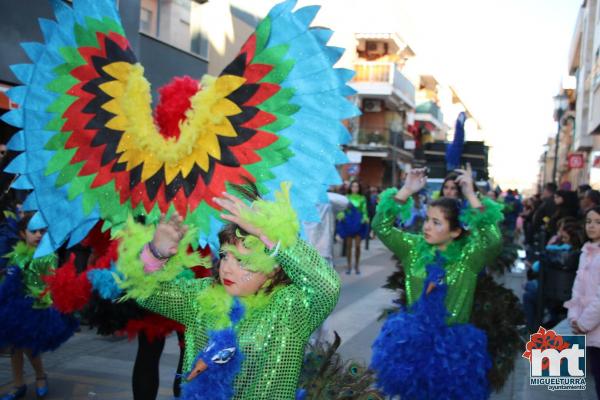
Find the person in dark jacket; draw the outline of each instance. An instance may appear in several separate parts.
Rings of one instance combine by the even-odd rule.
[[[540,232],[542,227],[545,223],[544,219],[547,218],[549,219],[556,211],[556,206],[554,202],[554,195],[557,191],[557,187],[555,183],[550,182],[545,184],[544,189],[542,195],[542,202],[535,212],[533,216],[533,228],[534,232]]]

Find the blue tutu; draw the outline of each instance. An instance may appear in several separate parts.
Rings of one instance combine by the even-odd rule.
[[[389,316],[372,347],[373,352],[371,366],[377,375],[377,385],[387,396],[399,396],[404,400],[426,399],[449,400],[488,399],[490,391],[487,374],[492,365],[487,349],[487,338],[484,332],[469,324],[459,324],[447,326],[445,320],[447,313],[444,303],[447,287],[443,282],[444,270],[436,265],[428,265],[427,270],[428,276],[421,297],[406,311],[401,311]],[[437,286],[426,296],[425,290],[432,281]]]
[[[77,320],[72,316],[63,314],[52,307],[44,308],[34,308],[34,299],[24,293],[21,277],[21,270],[17,267],[12,266],[7,268],[4,278],[0,285],[0,337],[0,348],[10,346],[17,348],[31,349],[33,354],[54,350],[71,337],[79,325]]]
[[[359,209],[350,204],[349,208],[345,211],[344,218],[341,220],[337,221],[336,228],[336,233],[342,238],[359,236],[363,239],[366,239],[369,231],[369,225],[363,221],[363,216]]]

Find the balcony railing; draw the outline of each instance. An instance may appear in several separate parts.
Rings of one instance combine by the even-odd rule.
[[[437,104],[432,101],[428,101],[417,105],[416,109],[416,113],[420,113],[429,114],[438,121],[442,122],[443,120],[443,115],[441,110]]]
[[[353,81],[358,82],[367,83],[371,82],[376,83],[386,83],[392,86],[394,90],[400,93],[404,101],[407,101],[414,106],[415,98],[415,87],[401,72],[393,62],[371,62],[365,61],[355,63],[355,75]]]
[[[359,131],[358,140],[358,144],[372,144],[378,146],[383,146],[387,145],[388,141],[388,131],[384,128],[361,128]]]

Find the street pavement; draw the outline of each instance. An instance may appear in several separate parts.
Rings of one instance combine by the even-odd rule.
[[[49,378],[50,392],[47,400],[110,400],[131,399],[131,373],[138,343],[122,338],[113,337],[107,338],[98,336],[85,326],[72,339],[55,352],[43,355]],[[394,263],[389,252],[378,240],[370,241],[370,250],[362,250],[361,275],[345,275],[345,258],[337,257],[334,261],[343,283],[341,296],[337,306],[326,323],[328,329],[337,331],[343,341],[339,350],[344,359],[352,359],[368,363],[371,355],[371,345],[383,323],[377,320],[382,310],[390,305],[395,296],[393,292],[382,288],[387,276],[392,272]],[[569,399],[586,400],[595,398],[592,376],[587,377],[588,387],[586,391],[552,392],[543,387],[533,387],[529,385],[529,370],[527,361],[516,354],[517,360],[515,370],[501,393],[492,393],[491,400],[540,400]],[[171,387],[179,355],[179,348],[175,337],[169,337],[161,359],[159,399],[172,399]],[[0,395],[10,390],[10,360],[6,357],[0,357]],[[503,278],[505,285],[518,292],[524,279],[523,273],[512,273]],[[34,399],[34,374],[28,364],[26,370],[29,391],[27,399]],[[340,254],[339,245],[335,254]]]

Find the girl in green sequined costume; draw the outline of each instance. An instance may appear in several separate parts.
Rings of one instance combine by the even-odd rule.
[[[377,371],[380,385],[389,396],[400,395],[406,399],[423,398],[487,398],[488,388],[484,367],[489,368],[485,334],[469,324],[478,274],[495,256],[501,244],[498,223],[502,218],[499,205],[487,199],[480,201],[474,191],[470,170],[459,170],[457,181],[470,208],[461,211],[459,220],[460,203],[454,199],[442,198],[432,203],[428,210],[422,235],[409,234],[393,227],[398,214],[405,220],[410,214],[412,195],[422,189],[426,183],[425,170],[417,169],[410,172],[406,182],[400,191],[389,189],[382,194],[373,225],[374,230],[382,241],[401,260],[406,277],[405,286],[408,306],[408,310],[390,316],[373,347],[374,353],[372,367]],[[465,375],[463,371],[455,371],[466,366],[462,362],[468,355],[456,357],[458,353],[466,349],[457,348],[446,357],[440,344],[464,335],[457,335],[458,331],[467,333],[479,341],[477,359],[484,373],[476,378],[471,375],[472,383],[462,388],[446,383],[440,392],[439,378],[443,375],[443,371],[434,372],[434,365],[448,364],[446,369],[456,375],[456,379]],[[416,341],[425,347],[430,339],[436,342],[436,348],[418,350],[425,355],[416,356],[410,361],[404,353],[401,361],[395,358],[400,350],[394,347],[397,340]],[[429,331],[420,333],[404,331],[419,327]],[[435,307],[437,298],[444,304],[441,309]],[[436,325],[439,309],[442,327]],[[406,376],[398,371],[414,371]],[[473,357],[473,350],[468,351]]]
[[[361,241],[366,238],[369,233],[369,220],[366,197],[362,193],[362,189],[358,181],[352,181],[347,196],[350,204],[346,210],[338,214],[338,222],[336,226],[336,232],[345,242],[347,261],[347,269],[346,274],[350,274],[352,269],[352,250],[354,246],[355,257],[355,261],[354,265],[356,274],[360,274],[359,266],[361,250],[360,247]]]
[[[197,355],[209,350],[209,337],[212,332],[229,327],[235,332],[238,348],[236,354],[243,355],[241,368],[234,380],[232,399],[294,399],[306,344],[310,335],[323,321],[334,308],[339,296],[340,282],[338,275],[314,249],[298,238],[298,224],[285,192],[273,203],[255,201],[251,208],[234,196],[224,193],[222,198],[214,200],[228,212],[221,216],[234,225],[224,229],[238,234],[222,234],[222,254],[218,277],[195,280],[173,280],[158,283],[155,290],[146,297],[140,296],[137,301],[145,308],[180,322],[186,327],[184,367],[188,381],[203,380],[210,372],[224,366],[194,361]],[[175,215],[170,219],[159,224],[149,247],[137,245],[138,252],[151,247],[153,257],[174,256],[181,240],[187,233],[179,216]],[[152,261],[146,259],[143,265],[133,257],[123,259],[123,254],[135,254],[134,250],[121,252],[120,266],[129,262],[147,270]],[[239,321],[234,321],[232,310],[240,302],[245,312]],[[160,270],[148,273],[132,286],[143,286]],[[122,247],[132,246],[130,238],[124,236]],[[220,398],[216,393],[206,393],[206,399]],[[167,260],[163,269],[172,268]],[[127,280],[130,273],[122,269]],[[235,243],[226,243],[231,237]]]

